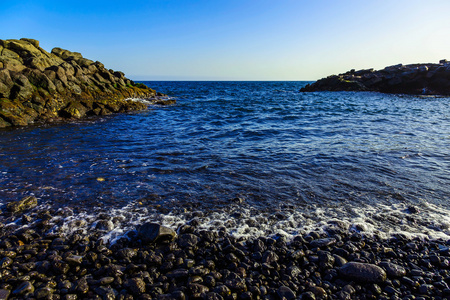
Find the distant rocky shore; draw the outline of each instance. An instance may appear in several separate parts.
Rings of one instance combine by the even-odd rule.
[[[418,64],[404,65],[400,64],[387,67],[381,70],[368,69],[356,71],[354,69],[345,73],[326,77],[306,86],[300,90],[303,92],[326,91],[373,91],[385,93],[395,93],[421,95],[450,95],[450,63],[446,60],[442,60],[437,64]]]
[[[136,98],[149,99],[164,104],[163,100],[159,99],[162,95],[142,84],[134,82],[126,78],[122,72],[106,69],[102,63],[84,58],[80,53],[55,48],[49,53],[40,47],[37,40],[23,38],[19,40],[0,40],[0,128],[5,127],[31,124],[37,122],[49,122],[67,119],[77,119],[92,115],[105,115],[113,113],[140,110],[148,107],[143,103],[126,99]]]

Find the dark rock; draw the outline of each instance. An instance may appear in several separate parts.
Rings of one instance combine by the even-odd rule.
[[[423,284],[419,286],[419,290],[420,294],[426,295],[430,295],[434,288],[433,285],[429,284]]]
[[[332,238],[323,238],[325,239],[320,239],[314,240],[310,242],[310,246],[313,248],[320,248],[330,246],[336,243],[336,239]]]
[[[407,209],[408,213],[412,214],[416,214],[420,212],[419,208],[415,206],[409,206]]]
[[[180,279],[181,278],[187,278],[189,275],[189,271],[186,269],[177,269],[172,271],[171,271],[166,274],[167,277],[170,278]]]
[[[320,91],[372,91],[388,93],[423,94],[431,94],[450,95],[450,70],[446,64],[420,64],[404,65],[400,64],[387,67],[381,70],[376,71],[370,70],[350,71],[342,74],[329,76],[319,80],[302,88],[301,91],[305,92]]]
[[[71,265],[80,265],[82,262],[84,257],[75,255],[70,255],[65,258],[65,261]]]
[[[23,281],[12,293],[13,295],[22,296],[28,295],[34,293],[35,289],[32,283],[28,281]]]
[[[223,297],[227,297],[231,295],[231,290],[225,285],[220,285],[214,288],[214,292],[222,296]]]
[[[54,271],[58,274],[65,274],[69,271],[70,267],[68,264],[62,261],[53,261],[51,264]]]
[[[380,283],[385,281],[387,276],[385,271],[381,268],[375,265],[366,263],[350,262],[343,266],[339,269],[339,273],[344,277],[358,282],[369,283]]]
[[[9,257],[4,257],[0,262],[0,268],[4,269],[5,268],[9,267],[13,262],[13,260]]]
[[[299,299],[304,300],[316,300],[316,298],[313,292],[309,291],[308,291],[306,292],[305,292],[301,294]]]
[[[319,286],[313,286],[308,289],[314,294],[316,298],[321,299],[325,299],[329,296],[328,295],[324,288],[323,288]]]
[[[135,277],[135,278],[128,279],[125,285],[127,288],[132,294],[137,296],[142,294],[145,293],[146,289],[146,287],[145,283],[142,278]]]
[[[188,285],[188,289],[193,297],[200,297],[200,295],[205,294],[209,292],[209,288],[203,285],[195,283],[193,283]]]
[[[389,277],[402,277],[406,275],[406,271],[404,267],[388,262],[382,262],[378,265],[384,269]]]
[[[194,247],[196,246],[199,241],[199,237],[196,236],[196,235],[188,233],[187,233],[180,235],[180,237],[178,239],[178,243],[181,248]]]
[[[280,299],[285,300],[291,300],[296,299],[296,295],[290,288],[285,286],[280,286],[277,291],[277,295],[278,295]]]
[[[154,223],[146,223],[138,228],[137,236],[144,244],[160,242],[166,241],[170,241],[174,240],[177,235],[175,231],[170,228]]]
[[[35,291],[35,297],[38,299],[48,299],[53,294],[54,290],[51,288],[47,286],[42,288],[41,288]]]
[[[82,278],[78,280],[77,280],[74,284],[72,288],[75,291],[80,294],[86,294],[89,290],[89,286],[87,281],[86,278]]]
[[[7,300],[11,292],[10,290],[4,289],[0,289],[0,300]]]

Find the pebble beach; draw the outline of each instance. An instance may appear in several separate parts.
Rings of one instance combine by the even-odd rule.
[[[64,216],[64,210],[44,210],[35,206],[32,198],[20,206],[8,205],[0,216],[0,299],[219,299],[442,299],[447,299],[450,295],[448,284],[450,280],[450,241],[441,239],[409,238],[399,235],[384,239],[375,235],[371,236],[348,230],[337,221],[330,221],[325,232],[310,232],[290,239],[280,236],[249,238],[238,238],[228,233],[225,228],[219,228],[215,231],[198,229],[199,220],[194,219],[176,228],[170,228],[154,223],[147,223],[140,225],[112,243],[104,243],[101,237],[106,233],[100,226],[88,233],[76,230],[69,235],[55,229],[55,220]]]

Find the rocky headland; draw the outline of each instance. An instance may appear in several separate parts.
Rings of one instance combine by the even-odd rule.
[[[422,95],[450,95],[450,63],[446,60],[442,60],[437,64],[418,64],[404,65],[400,64],[387,67],[381,70],[366,69],[355,71],[354,69],[342,74],[329,76],[306,86],[300,90],[303,92],[328,91],[372,91],[386,93],[392,93]]]
[[[158,98],[162,95],[144,85],[126,78],[122,72],[106,69],[102,63],[84,58],[79,52],[73,52],[59,48],[54,48],[50,53],[41,48],[37,40],[23,38],[19,40],[0,40],[0,128],[12,126],[26,125],[38,122],[50,122],[67,119],[77,119],[92,115],[105,115],[113,113],[146,109],[146,104],[126,99],[134,98],[149,99],[159,103],[165,103]]]

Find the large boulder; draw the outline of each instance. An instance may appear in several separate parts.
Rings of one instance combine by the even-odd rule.
[[[155,223],[148,222],[140,226],[137,232],[137,237],[141,240],[143,244],[153,243],[167,241],[171,241],[175,239],[177,235],[175,231],[168,227],[163,226],[159,224]]]
[[[380,283],[384,282],[387,278],[386,272],[381,268],[375,265],[367,263],[352,262],[348,262],[341,267],[339,271],[340,275],[345,278],[359,282],[366,283]]]

